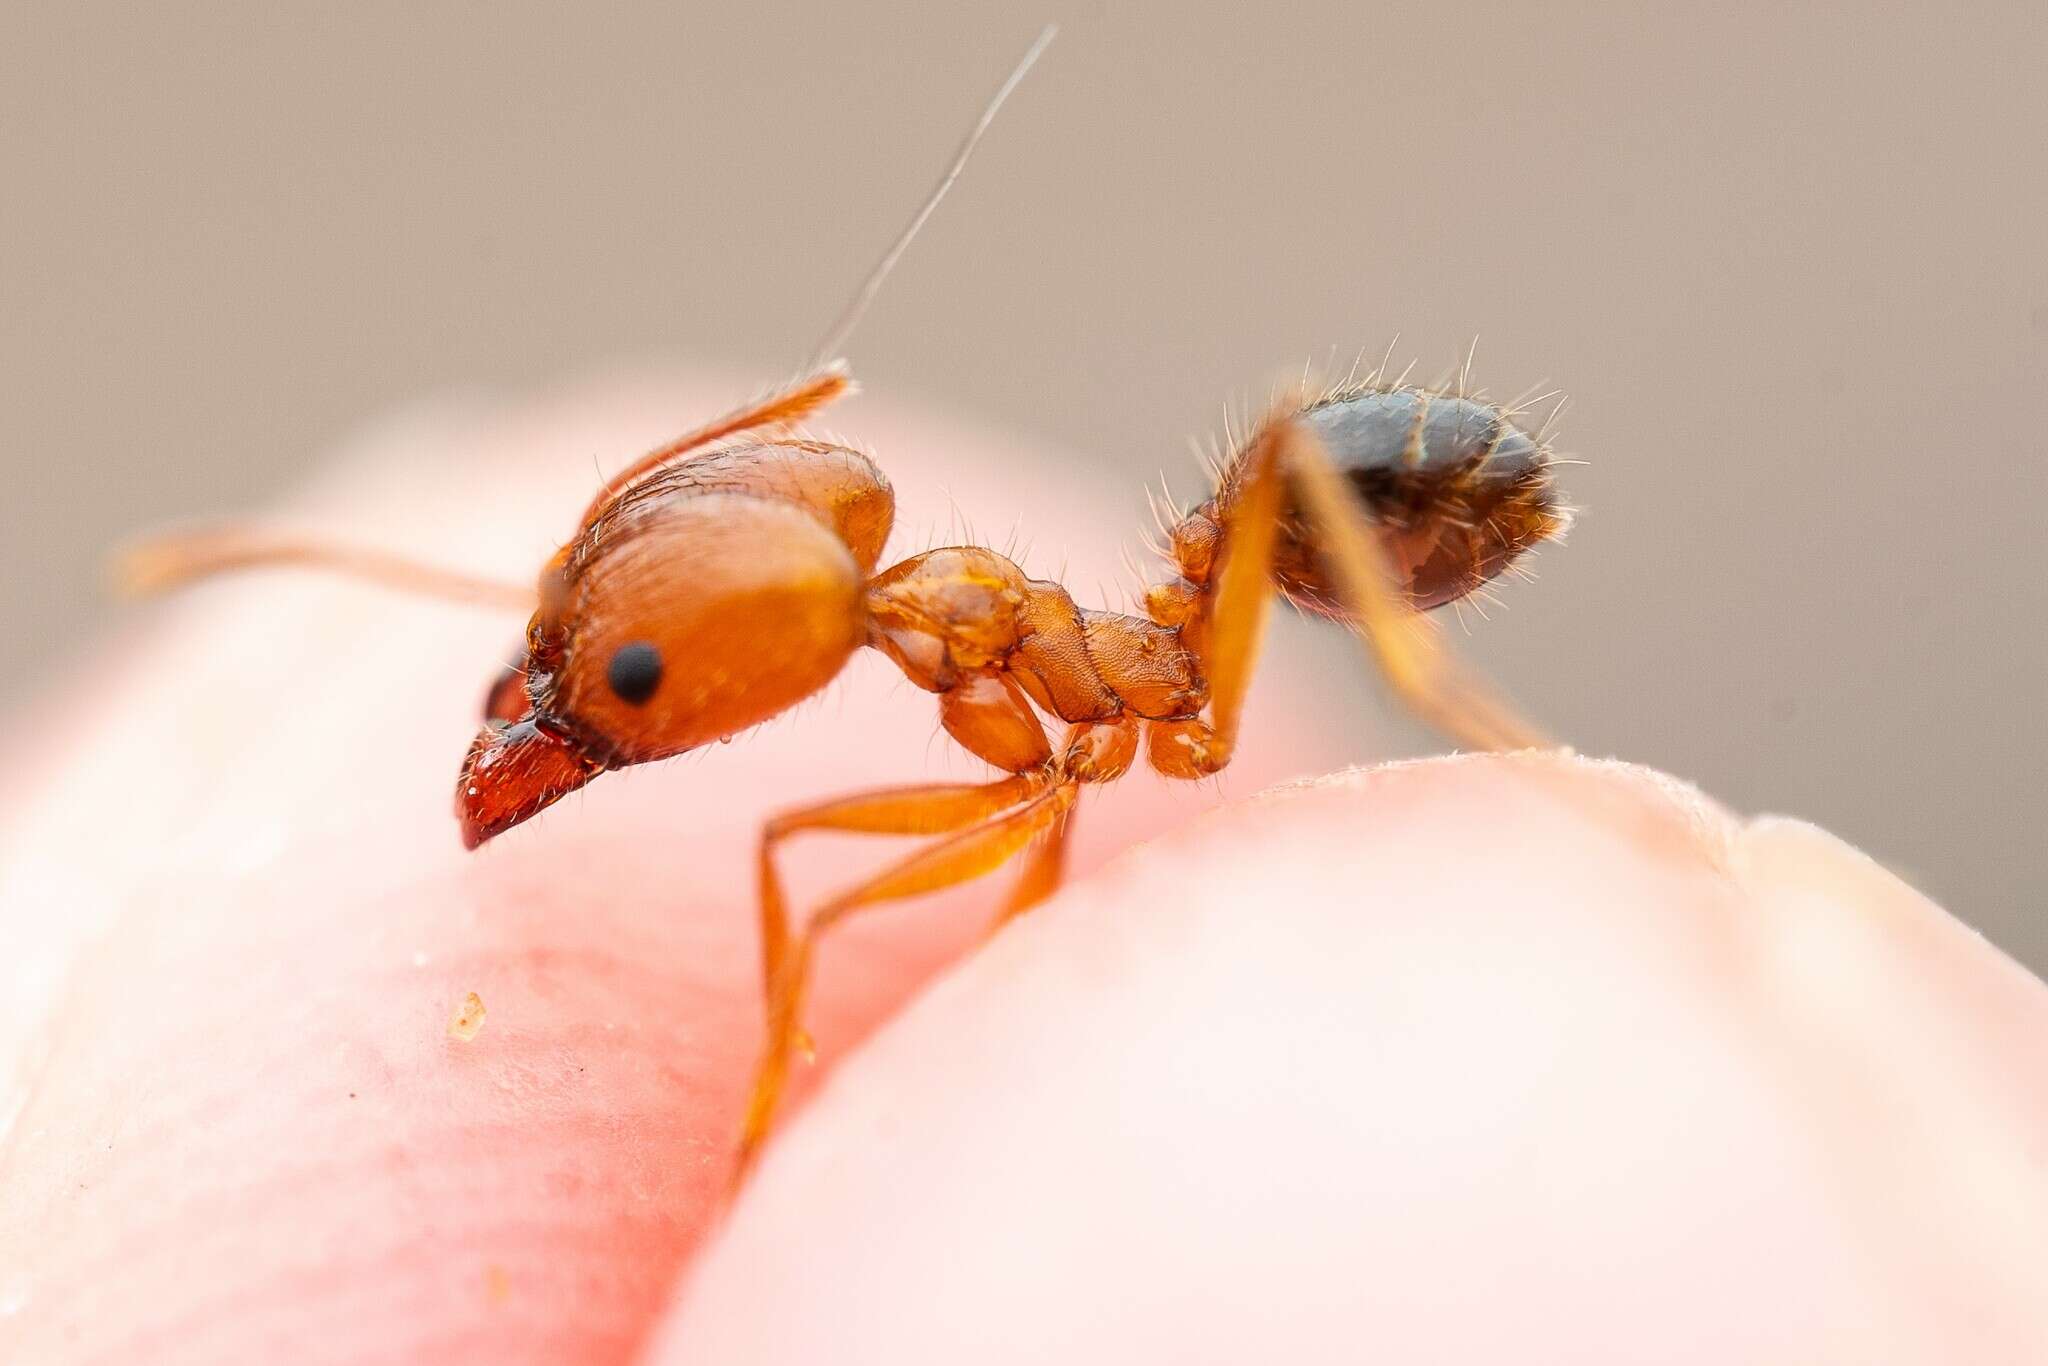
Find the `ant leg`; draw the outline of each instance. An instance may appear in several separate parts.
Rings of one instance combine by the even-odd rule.
[[[1286,471],[1299,502],[1315,526],[1319,550],[1334,571],[1342,600],[1364,629],[1361,635],[1387,682],[1411,711],[1452,738],[1479,749],[1504,750],[1554,747],[1556,742],[1519,714],[1514,706],[1445,647],[1436,628],[1407,603],[1368,519],[1344,483],[1322,443],[1306,424],[1291,418],[1279,424]]]
[[[587,527],[615,496],[650,472],[683,454],[724,438],[764,428],[792,426],[854,390],[854,384],[842,363],[832,363],[808,378],[717,419],[646,453],[606,481],[583,515],[578,527]]]
[[[1222,534],[1225,551],[1211,591],[1203,653],[1210,686],[1209,735],[1198,737],[1192,760],[1204,773],[1222,769],[1232,756],[1270,601],[1274,549],[1284,514],[1281,429],[1270,421],[1255,439],[1246,459],[1242,486]],[[1172,728],[1154,727],[1158,734]]]
[[[751,1168],[769,1132],[801,1031],[800,1018],[816,944],[824,932],[862,908],[966,882],[1000,867],[1058,821],[1073,802],[1079,783],[1064,777],[1005,814],[918,851],[835,898],[818,911],[784,956],[771,991],[768,1033],[746,1115],[734,1178],[735,1189]]]
[[[1137,718],[1127,716],[1107,723],[1083,723],[1071,727],[1063,744],[1057,770],[1073,783],[1087,784],[1112,782],[1127,772],[1136,755],[1140,725]],[[1058,888],[1064,877],[1067,847],[1078,808],[1077,802],[1070,802],[1033,848],[1023,872],[1006,899],[988,933],[992,935],[1015,918],[1036,906]]]
[[[991,935],[1047,898],[1060,884],[1064,877],[1066,848],[1077,806],[1070,806],[1062,818],[1053,823],[1028,854],[1024,870],[1003,903],[989,929]]]
[[[1232,756],[1272,586],[1273,554],[1289,488],[1315,525],[1318,547],[1335,571],[1340,597],[1359,623],[1359,633],[1389,685],[1411,711],[1460,743],[1488,751],[1546,747],[1553,743],[1444,649],[1432,625],[1412,609],[1397,589],[1374,532],[1311,429],[1290,415],[1269,420],[1247,450],[1240,488],[1222,537],[1226,550],[1211,591],[1205,661],[1211,685],[1210,717],[1206,723],[1154,723],[1152,751],[1154,766],[1174,776],[1197,777],[1222,769]]]
[[[211,531],[166,534],[136,543],[117,557],[112,571],[118,590],[131,595],[153,594],[228,571],[267,566],[296,566],[323,569],[402,591],[469,603],[532,610],[539,596],[534,588],[486,580],[374,550],[229,528]],[[694,430],[644,455],[604,484],[581,520],[584,527],[623,489],[667,461],[722,438],[764,428],[791,426],[853,390],[853,381],[836,363],[803,381]]]
[[[422,563],[382,551],[237,528],[162,534],[133,544],[118,554],[111,568],[118,591],[137,596],[160,593],[200,579],[232,571],[266,567],[301,567],[331,572],[398,591],[480,605],[531,611],[539,597],[534,587],[484,579]]]
[[[891,835],[941,835],[976,825],[1038,795],[1050,779],[1043,770],[977,785],[922,785],[883,789],[847,796],[775,816],[764,826],[758,856],[763,981],[772,1016],[772,996],[791,939],[786,904],[773,853],[781,842],[801,830],[822,830]]]

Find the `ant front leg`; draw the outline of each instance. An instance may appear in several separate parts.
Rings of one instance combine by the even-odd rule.
[[[276,567],[312,569],[406,593],[478,605],[531,611],[539,597],[534,586],[490,580],[367,547],[338,544],[313,538],[238,527],[163,533],[131,543],[118,554],[112,569],[117,590],[132,597],[162,593],[194,581],[241,570]]]
[[[503,583],[420,562],[377,549],[254,528],[231,526],[210,529],[166,532],[138,540],[119,553],[111,569],[116,588],[131,596],[156,594],[220,574],[258,568],[283,567],[317,570],[415,595],[531,612],[542,596],[533,584]],[[656,469],[723,438],[760,430],[790,428],[853,390],[853,381],[836,363],[807,378],[712,421],[644,455],[606,482],[589,506],[580,525],[588,525],[626,487]]]

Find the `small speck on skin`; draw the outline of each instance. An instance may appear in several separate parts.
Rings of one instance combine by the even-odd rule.
[[[478,993],[473,991],[466,994],[448,1025],[448,1036],[465,1043],[472,1041],[482,1029],[486,1016],[485,1007]]]
[[[487,1301],[494,1306],[505,1303],[509,1297],[509,1277],[504,1267],[497,1264],[492,1264],[486,1267],[484,1276]]]

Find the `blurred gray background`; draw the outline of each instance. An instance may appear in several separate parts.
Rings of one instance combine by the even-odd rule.
[[[1164,466],[1193,491],[1186,437],[1215,429],[1222,405],[1313,359],[1386,348],[1439,373],[1479,338],[1477,377],[1504,394],[1547,379],[1573,397],[1562,435],[1582,525],[1463,647],[1578,747],[1669,767],[1740,808],[1807,815],[1871,849],[2037,968],[2048,966],[2043,810],[2044,428],[2048,428],[2048,23],[2036,3],[1904,6],[1388,3],[1297,6],[905,3],[878,5],[9,5],[0,21],[0,421],[7,449],[0,517],[0,670],[30,693],[107,618],[96,567],[110,541],[166,517],[257,507],[301,478],[322,449],[383,409],[449,386],[517,390],[653,354],[779,379],[802,358],[932,179],[983,99],[1045,19],[1065,31],[871,313],[852,350],[867,385],[1078,447],[1127,472],[1133,530],[1144,519],[1140,484]],[[1326,633],[1307,646],[1358,741],[1333,764],[1431,744],[1364,698],[1354,658]]]

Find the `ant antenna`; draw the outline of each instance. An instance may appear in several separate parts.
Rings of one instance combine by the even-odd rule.
[[[892,269],[962,173],[975,148],[992,123],[1001,107],[1057,35],[1058,25],[1048,24],[998,89],[960,145],[950,165],[901,234],[870,273],[805,366],[803,373],[813,373],[833,358],[851,334]]]

